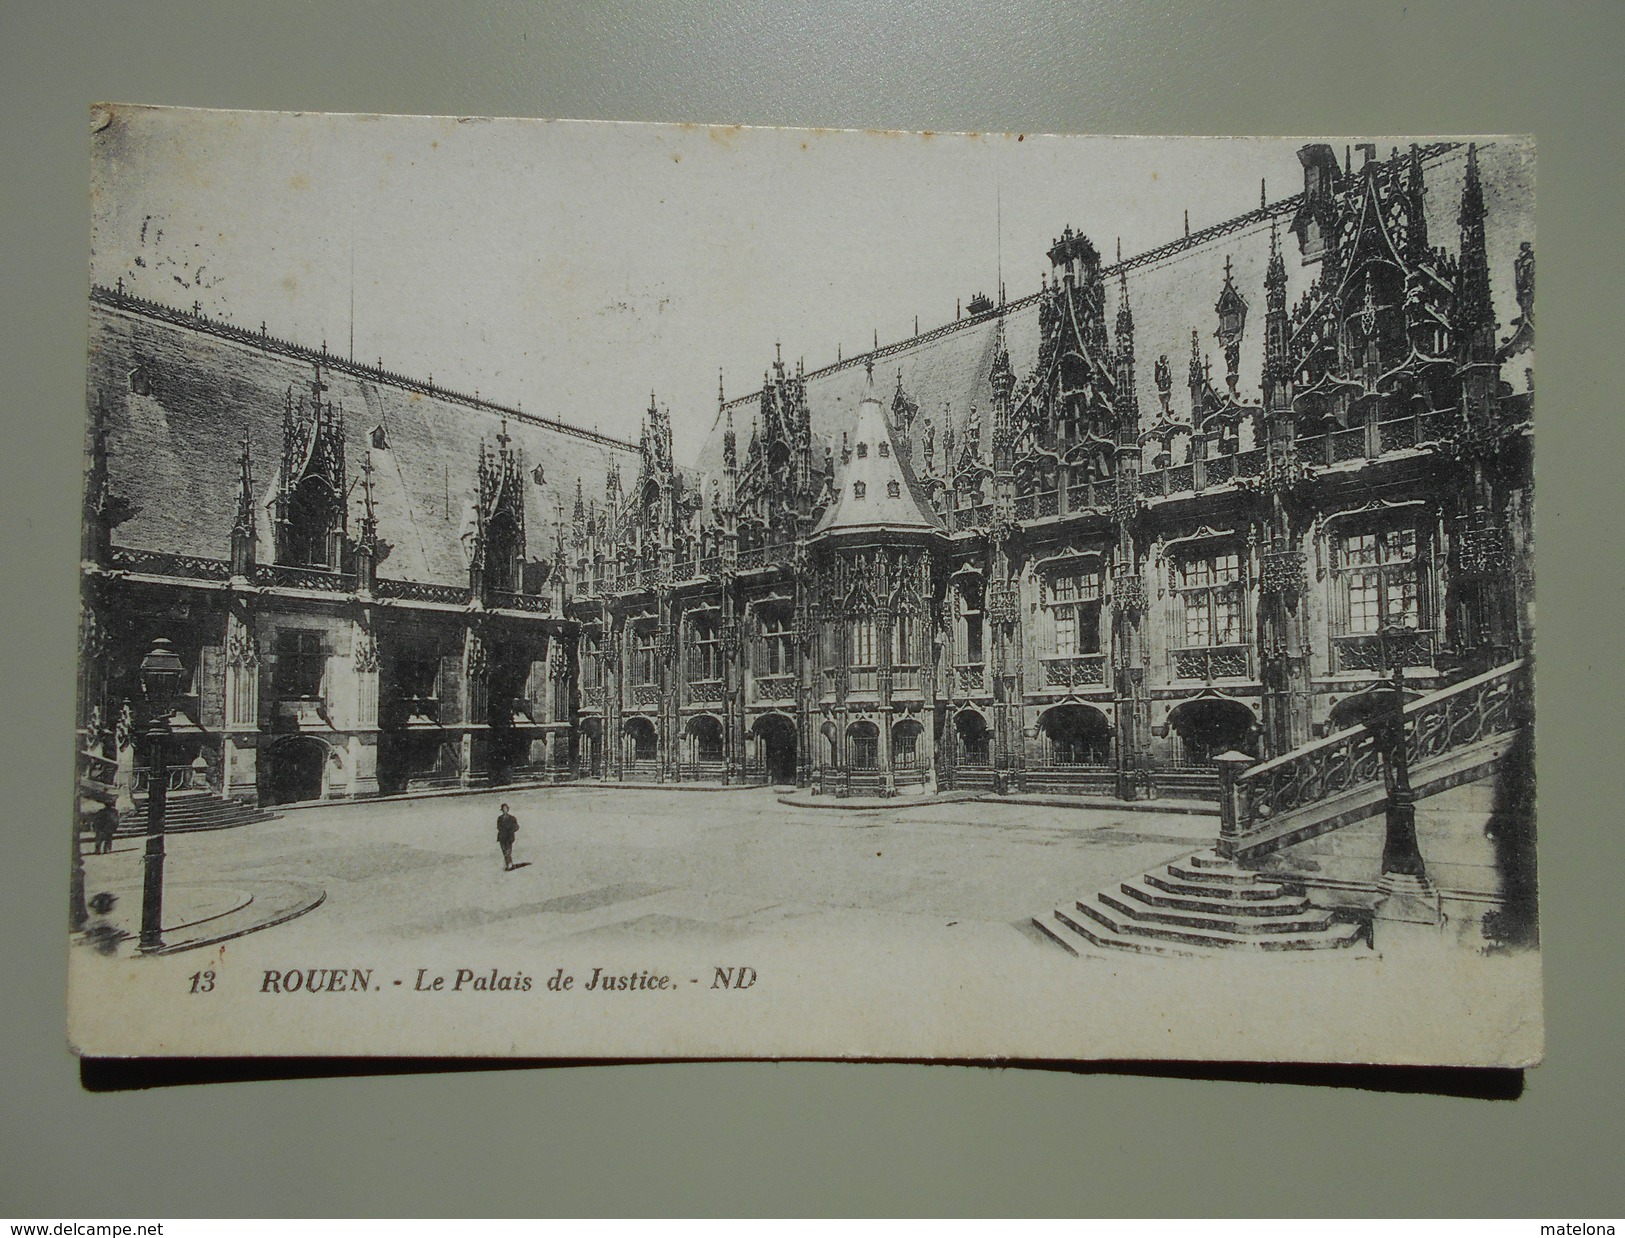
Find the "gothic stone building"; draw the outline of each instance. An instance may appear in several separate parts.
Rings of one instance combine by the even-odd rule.
[[[128,732],[135,663],[156,634],[175,640],[190,668],[184,779],[210,794],[271,802],[537,779],[776,781],[838,796],[920,794],[948,788],[1147,797],[1216,795],[1215,755],[1277,756],[1355,720],[1396,663],[1409,691],[1427,692],[1522,656],[1532,639],[1531,459],[1533,257],[1526,214],[1485,206],[1528,196],[1526,160],[1515,146],[1345,150],[1304,146],[1302,192],[1124,261],[1069,228],[1054,241],[1038,291],[1014,301],[977,296],[954,322],[813,372],[775,356],[757,391],[719,404],[714,431],[693,466],[674,461],[669,413],[652,397],[636,447],[101,289],[93,297],[91,468],[86,517],[85,727],[111,752]]]

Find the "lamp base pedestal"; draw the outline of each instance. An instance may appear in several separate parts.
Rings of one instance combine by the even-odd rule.
[[[1437,929],[1444,921],[1438,892],[1426,876],[1397,873],[1385,873],[1379,882],[1377,899],[1373,909],[1373,917],[1379,924],[1414,925]]]

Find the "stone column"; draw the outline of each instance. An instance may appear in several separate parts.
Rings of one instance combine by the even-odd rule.
[[[1024,785],[1024,756],[1019,750],[1021,746],[1019,668],[1015,663],[1019,656],[1019,644],[1016,632],[1019,622],[1019,603],[1016,582],[1010,578],[1010,563],[1005,546],[1001,543],[995,552],[992,576],[988,584],[984,614],[991,631],[983,636],[992,643],[985,648],[993,693],[994,737],[993,777],[995,794],[1019,793]]]
[[[812,596],[813,585],[808,579],[808,573],[802,572],[798,580],[796,601],[797,633],[795,642],[797,761],[796,785],[799,790],[809,787],[813,780],[813,716],[818,693],[818,679],[821,673],[816,655],[817,646],[815,609]]]
[[[617,626],[614,616],[606,610],[604,621],[604,708],[603,765],[605,779],[621,782],[624,778],[624,747],[623,740],[626,645],[628,633],[624,625]]]
[[[354,699],[348,757],[350,769],[349,793],[353,796],[377,794],[377,767],[379,691],[379,653],[370,612],[364,610],[352,623],[352,661],[354,681]]]
[[[892,725],[894,717],[891,699],[893,682],[892,653],[894,617],[888,611],[878,611],[875,616],[877,700],[876,720],[877,728],[877,768],[880,779],[880,795],[891,796],[897,794],[892,756]]]
[[[659,606],[660,613],[655,635],[658,695],[655,714],[657,749],[656,775],[658,783],[677,781],[681,756],[676,720],[676,683],[673,666],[676,646],[672,613],[664,596]]]
[[[462,710],[463,729],[460,738],[460,758],[459,781],[462,786],[470,786],[473,777],[472,758],[474,745],[472,728],[486,716],[488,703],[486,678],[487,656],[483,637],[471,623],[464,631]]]
[[[222,754],[222,796],[228,798],[247,792],[257,793],[258,781],[256,736],[259,730],[259,691],[260,659],[252,612],[238,598],[228,600],[226,625],[223,717],[225,733]]]

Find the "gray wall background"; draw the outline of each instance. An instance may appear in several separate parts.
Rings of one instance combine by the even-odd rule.
[[[1619,355],[1622,5],[1269,2],[1250,5],[967,2],[611,5],[499,3],[9,3],[0,9],[1,370],[4,657],[0,879],[0,1214],[19,1217],[384,1214],[1475,1214],[1589,1217],[1621,1214],[1620,769]],[[1254,1082],[915,1065],[682,1064],[251,1082],[109,1094],[85,1093],[63,1042],[63,804],[69,794],[87,246],[87,107],[95,99],[223,107],[554,116],[971,130],[1228,133],[1534,132],[1540,141],[1539,748],[1549,1058],[1516,1102]]]

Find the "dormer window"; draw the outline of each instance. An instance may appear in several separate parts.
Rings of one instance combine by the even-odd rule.
[[[887,458],[889,455],[889,444],[883,441],[878,444],[878,453],[881,458]]]
[[[857,457],[861,459],[867,458],[867,442],[858,442],[856,450]]]
[[[887,493],[889,498],[900,498],[900,483],[894,479],[887,482]]]
[[[318,371],[311,384],[310,415],[307,422],[290,388],[285,398],[281,480],[276,499],[276,561],[280,564],[339,571],[345,541],[348,494],[342,409],[320,398],[325,389]]]
[[[384,425],[380,423],[371,429],[369,436],[372,448],[378,450],[389,450],[389,443]]]
[[[313,475],[307,477],[292,491],[287,503],[287,517],[282,529],[279,562],[300,566],[331,570],[337,567],[343,536],[342,525],[337,513],[338,504],[332,489],[323,477]]]
[[[513,516],[508,510],[501,510],[487,525],[485,579],[490,588],[512,592],[520,591],[522,576],[520,561],[521,549],[521,533]]]
[[[545,484],[545,471],[543,466],[539,464],[533,468],[531,474],[534,484],[540,486]]]
[[[853,497],[857,500],[864,500],[866,497],[866,485],[863,481],[858,481],[853,483]]]

